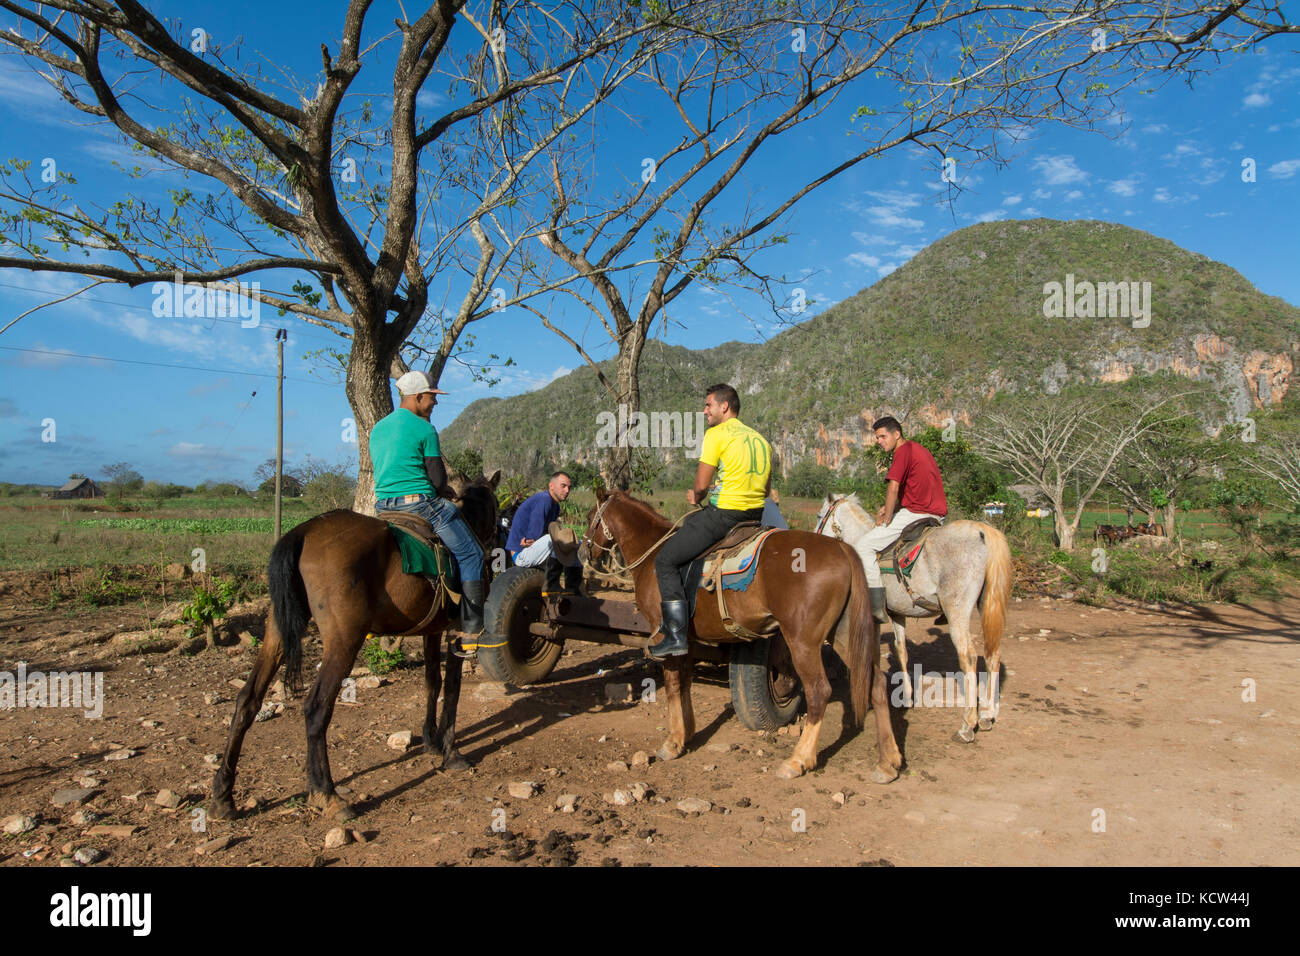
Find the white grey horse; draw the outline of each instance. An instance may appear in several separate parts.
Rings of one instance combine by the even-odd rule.
[[[893,573],[884,575],[887,612],[893,623],[895,652],[902,670],[903,704],[912,706],[914,690],[908,668],[905,623],[907,617],[932,617],[936,612],[917,603],[917,599],[941,608],[947,619],[964,678],[962,725],[953,738],[962,742],[974,742],[977,723],[980,730],[990,730],[998,713],[999,650],[1012,583],[1012,562],[1006,538],[999,530],[983,522],[959,520],[932,530],[905,586]],[[858,543],[875,524],[855,495],[828,495],[819,512],[817,533],[841,539],[855,548],[864,563],[876,559]],[[970,630],[970,615],[979,604],[987,672],[986,693],[979,695],[976,674],[977,659]]]

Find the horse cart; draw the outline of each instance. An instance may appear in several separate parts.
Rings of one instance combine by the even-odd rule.
[[[505,641],[502,647],[479,649],[478,666],[493,680],[524,686],[543,682],[557,665],[567,641],[585,641],[644,649],[654,642],[653,628],[632,601],[609,597],[566,596],[549,605],[541,599],[545,575],[541,568],[512,566],[493,579],[485,607],[485,630]],[[696,660],[727,665],[733,708],[744,725],[752,730],[774,730],[793,721],[803,704],[803,694],[785,641],[779,633],[767,639],[724,644],[692,641],[692,653]]]

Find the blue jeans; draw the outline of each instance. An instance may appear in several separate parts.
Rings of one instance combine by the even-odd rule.
[[[437,535],[453,554],[459,569],[462,582],[479,581],[484,579],[483,556],[481,546],[455,505],[448,500],[428,495],[421,495],[414,501],[408,502],[398,498],[380,499],[376,501],[376,511],[400,511],[416,514],[428,521]]]

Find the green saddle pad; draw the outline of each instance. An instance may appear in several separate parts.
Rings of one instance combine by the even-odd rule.
[[[396,540],[401,554],[403,573],[420,575],[428,577],[443,577],[453,590],[459,592],[459,575],[448,548],[440,542],[432,550],[416,537],[401,529],[391,525],[390,530]]]

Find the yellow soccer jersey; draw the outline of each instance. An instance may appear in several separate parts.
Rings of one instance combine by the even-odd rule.
[[[709,428],[705,433],[699,462],[717,467],[713,486],[710,492],[710,502],[722,510],[746,510],[763,507],[771,464],[771,447],[765,438],[736,417]]]

